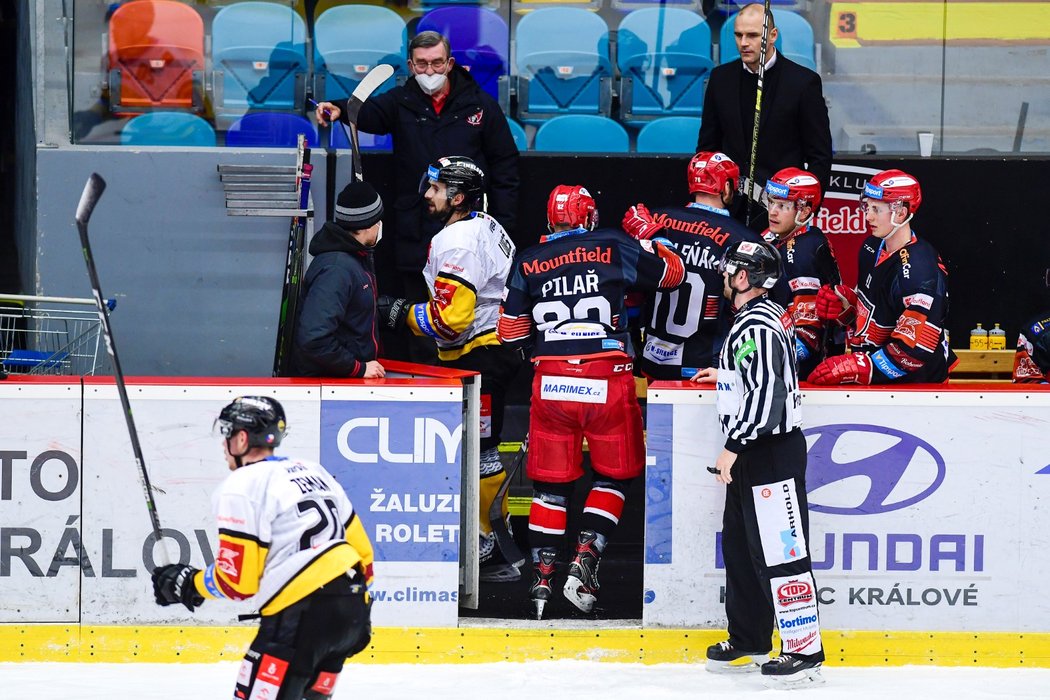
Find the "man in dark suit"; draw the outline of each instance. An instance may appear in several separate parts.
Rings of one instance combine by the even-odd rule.
[[[831,173],[832,145],[827,107],[822,94],[822,84],[819,74],[788,59],[774,49],[777,32],[770,15],[755,175],[752,193],[760,193],[767,179],[782,168],[795,167],[807,170],[819,179],[823,191],[827,190]],[[706,91],[697,151],[722,151],[741,166],[742,186],[749,171],[762,34],[764,7],[760,2],[743,7],[734,20],[734,33],[740,59],[720,65],[712,71]],[[760,232],[767,226],[766,212],[756,200],[752,207],[751,227]],[[745,197],[739,197],[733,209],[734,217],[744,219],[747,203]]]

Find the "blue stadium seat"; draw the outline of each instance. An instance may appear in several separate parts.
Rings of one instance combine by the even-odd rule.
[[[229,127],[226,133],[225,145],[231,147],[296,147],[298,134],[303,133],[307,138],[307,145],[312,148],[317,147],[318,139],[316,127],[304,117],[295,114],[283,113],[253,112],[243,115]]]
[[[611,101],[611,85],[612,67],[609,60],[609,28],[601,17],[584,9],[565,7],[551,7],[536,10],[522,17],[516,28],[516,66],[518,74],[518,117],[521,121],[538,123],[549,117],[566,114],[609,114]]]
[[[493,10],[475,6],[448,6],[433,9],[421,18],[417,27],[417,33],[430,30],[439,32],[450,40],[452,55],[458,64],[464,67],[485,91],[505,105],[510,94],[506,87],[501,91],[501,84],[506,86],[509,69],[510,42],[508,27],[504,19]]]
[[[711,56],[711,30],[701,16],[691,11],[677,8],[649,8],[633,11],[622,20],[617,33],[618,49],[617,60],[621,75],[620,94],[621,120],[627,123],[646,121],[669,115],[697,116],[702,109],[705,81],[714,65]]]
[[[536,132],[533,150],[546,152],[597,153],[629,153],[629,137],[626,131],[618,122],[606,117],[595,115],[564,115],[546,121]]]
[[[359,130],[358,135],[359,146],[362,151],[392,151],[392,136],[388,134],[382,135],[376,135],[365,132]],[[330,139],[332,148],[349,150],[351,146],[347,129],[341,122],[332,125]]]
[[[817,70],[816,49],[813,29],[807,20],[800,15],[786,10],[773,10],[773,15],[778,32],[778,36],[775,45],[778,51],[791,60],[813,70]],[[727,18],[720,32],[720,64],[740,58],[734,36],[734,24],[736,13]]]
[[[637,153],[660,153],[691,154],[695,153],[701,119],[697,117],[672,116],[648,122],[638,133],[636,148]]]
[[[374,94],[379,94],[395,86],[399,77],[407,75],[406,61],[408,40],[406,24],[399,15],[387,8],[368,5],[343,5],[330,8],[317,18],[314,29],[315,43],[315,94],[321,99],[330,100],[347,98],[371,69],[380,64],[389,64],[395,68],[394,75],[382,84]]]
[[[290,6],[274,3],[248,1],[226,6],[217,13],[212,24],[212,61],[215,74],[215,111],[242,113],[250,109],[283,110],[302,110],[308,64],[306,50],[306,28],[303,20]]]
[[[671,7],[690,10],[702,11],[702,5],[701,0],[612,0],[611,5],[613,9],[628,11],[639,9],[666,7]]]
[[[508,123],[513,139],[520,153],[528,150],[528,139],[525,129],[515,120],[508,118]]]
[[[184,112],[152,112],[135,117],[125,124],[120,134],[122,145],[147,146],[197,146],[212,147],[216,145],[216,135],[212,125],[198,116]]]

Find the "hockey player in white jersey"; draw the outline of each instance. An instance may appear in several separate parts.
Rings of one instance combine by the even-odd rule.
[[[319,700],[331,696],[345,660],[368,646],[371,636],[369,587],[372,581],[373,547],[344,489],[320,463],[273,455],[286,432],[285,412],[276,399],[245,395],[223,408],[215,424],[223,437],[226,461],[231,472],[212,498],[220,538],[214,562],[202,570],[180,563],[155,568],[152,575],[156,602],[162,606],[183,603],[191,612],[208,598],[255,599],[260,613],[260,627],[244,658],[233,697],[246,699]]]
[[[480,509],[480,581],[511,581],[521,577],[518,568],[524,561],[508,561],[499,548],[489,517],[490,507],[506,477],[498,452],[500,442],[506,391],[523,361],[517,352],[499,343],[496,329],[503,289],[516,251],[512,241],[500,223],[483,211],[484,173],[470,158],[450,155],[431,165],[421,180],[420,191],[426,201],[429,215],[441,221],[445,227],[433,238],[423,274],[431,297],[426,303],[410,305],[403,299],[378,298],[378,319],[394,331],[406,324],[414,334],[435,339],[440,366],[476,371],[481,374]],[[508,513],[506,500],[501,506],[505,523]]]

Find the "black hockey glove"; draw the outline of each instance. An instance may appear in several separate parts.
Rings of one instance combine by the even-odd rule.
[[[406,299],[380,295],[377,300],[377,315],[382,325],[392,330],[397,330],[403,326],[408,313],[410,305]]]
[[[182,564],[172,564],[155,568],[152,573],[152,578],[156,603],[161,606],[165,606],[180,603],[192,612],[204,602],[204,598],[197,592],[193,583],[193,578],[199,570],[188,565]]]

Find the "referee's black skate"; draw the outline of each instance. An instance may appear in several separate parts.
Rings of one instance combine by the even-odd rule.
[[[709,672],[725,674],[736,673],[746,673],[758,671],[769,659],[769,652],[757,652],[745,651],[737,649],[727,640],[708,647],[706,668]]]
[[[589,529],[579,532],[575,558],[569,566],[567,578],[563,591],[564,595],[576,608],[585,613],[591,613],[597,600],[597,596],[600,588],[597,576],[599,561],[601,555],[596,544],[597,534]]]
[[[820,669],[823,662],[813,660],[794,654],[786,653],[761,665],[761,672],[763,679],[776,687],[791,688],[813,684],[820,684],[824,682]]]
[[[549,547],[539,549],[538,555],[539,559],[534,568],[535,572],[535,579],[529,591],[531,601],[533,605],[533,613],[536,620],[542,620],[546,604],[550,601],[553,595],[553,589],[551,581],[554,575],[557,555],[557,549]]]

